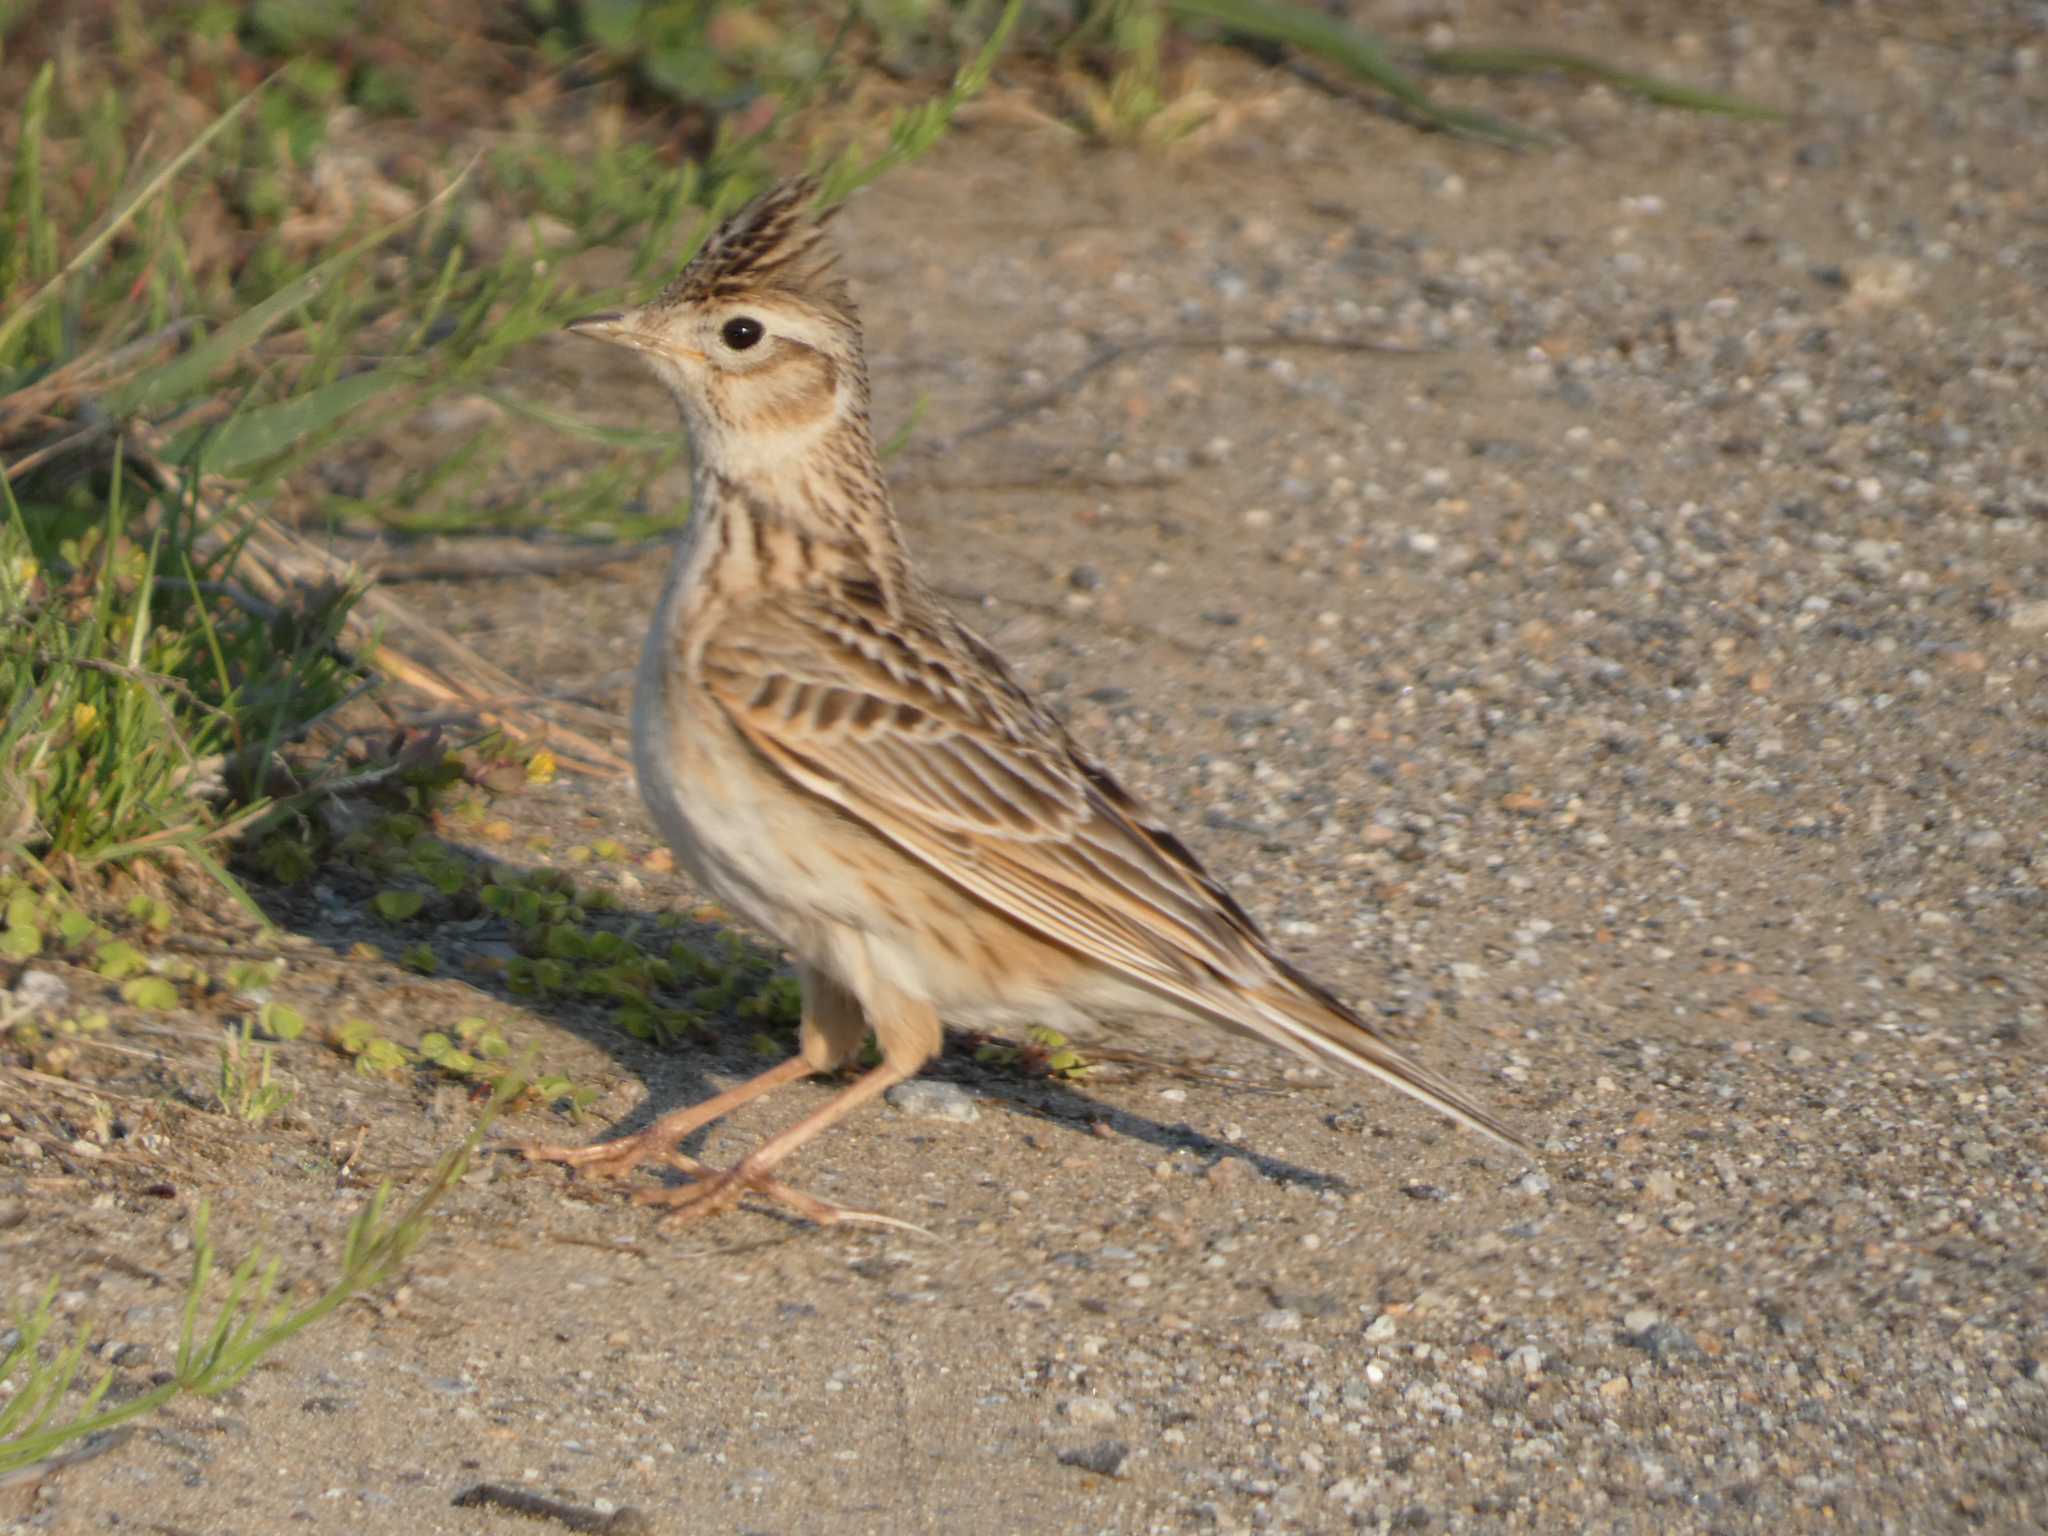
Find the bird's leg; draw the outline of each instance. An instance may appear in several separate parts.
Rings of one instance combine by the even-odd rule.
[[[523,1149],[529,1160],[565,1163],[601,1177],[622,1175],[650,1158],[669,1158],[684,1137],[781,1085],[815,1073],[830,1072],[858,1051],[867,1029],[861,1004],[846,988],[821,970],[799,965],[803,1004],[797,1056],[701,1103],[678,1109],[631,1137],[584,1147],[528,1146]]]
[[[528,1144],[520,1148],[528,1160],[564,1163],[601,1178],[625,1174],[645,1160],[670,1154],[684,1137],[781,1085],[809,1076],[817,1069],[800,1054],[705,1101],[670,1112],[639,1133],[617,1140],[578,1147]]]
[[[773,1171],[797,1149],[891,1087],[914,1076],[943,1046],[943,1034],[938,1014],[929,999],[912,997],[867,975],[861,1002],[836,981],[806,975],[805,1055],[825,1051],[829,1039],[850,1051],[860,1037],[850,1021],[863,1018],[872,1024],[884,1061],[814,1112],[760,1146],[731,1169],[702,1176],[682,1188],[641,1192],[636,1199],[672,1208],[668,1224],[685,1224],[733,1207],[749,1189],[762,1191],[822,1225],[858,1220],[924,1231],[894,1218],[830,1207],[815,1211],[788,1199],[790,1192],[771,1178]],[[823,1205],[800,1196],[813,1207]]]
[[[813,1113],[764,1143],[734,1166],[721,1172],[705,1172],[680,1188],[637,1191],[636,1202],[673,1208],[672,1223],[692,1222],[731,1208],[747,1190],[758,1190],[794,1208],[808,1219],[828,1224],[856,1219],[900,1226],[908,1225],[873,1213],[849,1211],[798,1195],[770,1178],[774,1169],[804,1144],[897,1083],[907,1080],[917,1069],[885,1062],[860,1078]]]

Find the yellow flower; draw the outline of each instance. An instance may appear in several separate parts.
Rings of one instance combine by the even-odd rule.
[[[544,748],[533,753],[526,765],[526,778],[530,784],[543,785],[553,782],[558,770],[557,760],[551,752]]]
[[[97,720],[98,714],[96,707],[88,703],[80,702],[74,706],[72,714],[72,724],[75,733],[82,736],[90,732]]]

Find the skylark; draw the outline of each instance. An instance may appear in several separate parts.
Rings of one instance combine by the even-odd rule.
[[[912,567],[872,440],[861,324],[813,204],[817,188],[803,179],[776,187],[728,219],[658,298],[636,309],[582,318],[571,330],[637,351],[678,400],[694,450],[694,514],[658,603],[638,671],[633,715],[636,770],[648,808],[692,879],[788,949],[802,984],[798,1056],[624,1140],[579,1149],[529,1148],[531,1155],[615,1174],[651,1157],[689,1169],[693,1182],[642,1196],[701,1216],[761,1190],[824,1222],[854,1215],[782,1187],[771,1175],[798,1146],[920,1069],[942,1049],[941,1019],[985,1029],[1152,1014],[1221,1027],[1374,1076],[1466,1125],[1518,1146],[1511,1133],[1283,957],[1187,847],[1086,754],[987,644],[945,610]],[[872,1030],[883,1060],[819,1109],[722,1172],[676,1155],[680,1138],[777,1086],[849,1062]]]

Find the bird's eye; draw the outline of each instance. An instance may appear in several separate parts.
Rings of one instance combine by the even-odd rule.
[[[728,320],[723,326],[721,332],[722,339],[726,346],[735,351],[744,351],[756,345],[766,334],[763,325],[757,319],[742,316]]]

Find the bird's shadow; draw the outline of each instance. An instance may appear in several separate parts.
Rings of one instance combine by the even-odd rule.
[[[1269,1181],[1347,1194],[1352,1187],[1343,1179],[1207,1135],[1185,1121],[1163,1122],[1089,1096],[1081,1089],[1085,1082],[1053,1075],[1023,1075],[1014,1070],[992,1069],[974,1060],[971,1046],[982,1037],[948,1031],[948,1051],[923,1074],[968,1085],[978,1096],[1030,1116],[1096,1135],[1129,1138],[1168,1153],[1184,1152],[1214,1164],[1237,1160]],[[1265,1092],[1239,1083],[1220,1085],[1245,1095]]]
[[[648,1094],[627,1115],[596,1133],[565,1128],[566,1139],[602,1142],[627,1138],[675,1108],[694,1103],[772,1064],[755,1045],[763,1027],[728,1005],[714,1010],[701,1029],[667,1046],[636,1038],[619,1025],[617,1005],[578,996],[575,989],[597,961],[558,961],[570,986],[540,991],[512,985],[509,958],[543,958],[546,944],[536,928],[487,911],[468,893],[489,886],[518,890],[541,867],[516,864],[489,849],[447,840],[442,845],[474,864],[473,879],[455,896],[424,891],[421,911],[410,919],[390,923],[374,915],[373,899],[385,886],[380,876],[342,864],[321,869],[326,901],[304,888],[256,883],[247,887],[276,926],[311,938],[343,960],[365,943],[394,965],[407,965],[423,943],[436,955],[438,974],[458,978],[481,997],[583,1038],[647,1084]],[[959,1083],[981,1098],[1074,1135],[1126,1137],[1169,1153],[1183,1152],[1216,1163],[1238,1159],[1267,1180],[1319,1190],[1348,1191],[1340,1178],[1209,1137],[1184,1121],[1167,1123],[1089,1096],[1077,1080],[975,1059],[974,1047],[988,1038],[948,1029],[946,1050],[923,1074]],[[762,980],[791,974],[777,949],[735,925],[691,919],[675,925],[661,905],[620,902],[605,910],[582,910],[575,919],[588,932],[606,932],[643,945],[649,937]],[[687,1008],[694,988],[654,989],[651,1003]],[[684,1140],[678,1150],[695,1155],[712,1128],[705,1126]],[[528,1138],[497,1141],[496,1150],[516,1151]],[[1264,1091],[1247,1085],[1223,1085],[1246,1095]]]

